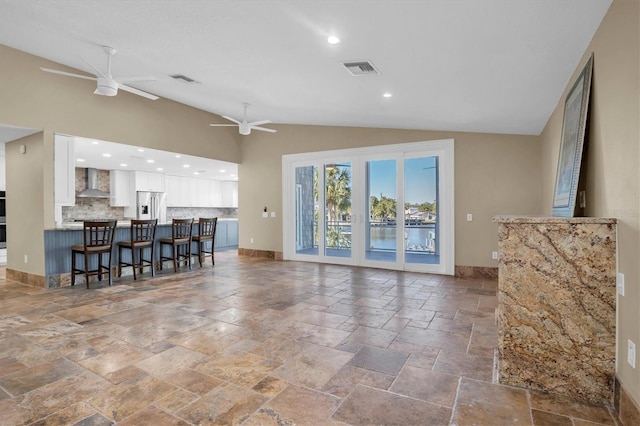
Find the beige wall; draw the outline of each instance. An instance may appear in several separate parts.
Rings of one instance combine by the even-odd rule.
[[[618,332],[617,369],[620,380],[636,401],[640,403],[640,357],[634,370],[627,362],[627,340],[631,339],[640,346],[640,263],[638,259],[640,251],[640,108],[640,69],[639,65],[640,35],[639,29],[640,13],[638,2],[634,0],[615,0],[584,55],[541,136],[543,173],[543,197],[546,211],[551,210],[563,116],[564,100],[568,91],[590,54],[594,52],[594,68],[592,86],[587,172],[587,216],[618,217],[618,268],[625,276],[625,297],[618,297]]]
[[[29,140],[30,148],[24,157],[9,146],[6,153],[7,173],[15,173],[7,183],[8,202],[11,209],[20,206],[26,208],[10,217],[7,267],[44,276],[43,253],[42,230],[54,226],[53,189],[53,147],[54,133],[61,133],[147,147],[233,162],[240,162],[237,128],[211,128],[208,123],[224,121],[219,116],[164,99],[153,101],[121,91],[116,97],[94,96],[95,82],[44,73],[40,70],[40,66],[77,72],[46,60],[0,45],[0,63],[3,67],[0,82],[0,123],[42,130],[38,137]],[[15,231],[37,234],[24,248],[16,237]],[[35,251],[28,264],[24,264],[22,255],[29,249]],[[15,165],[26,161],[29,167],[17,171]]]
[[[497,266],[497,262],[491,259],[491,252],[497,250],[497,226],[491,222],[494,215],[502,214],[541,215],[540,151],[537,137],[524,136],[360,128],[280,125],[276,134],[256,132],[242,141],[239,189],[240,248],[281,251],[283,247],[281,219],[262,219],[261,214],[265,206],[282,218],[281,156],[287,154],[453,138],[455,142],[456,265],[473,266]],[[474,221],[466,222],[466,213],[472,213]]]
[[[7,161],[6,166],[7,193],[12,194],[13,188],[19,188],[20,193],[15,197],[19,199],[20,203],[8,202],[7,207],[7,225],[8,265],[21,265],[17,269],[31,273],[42,274],[40,269],[44,263],[44,236],[42,231],[44,222],[44,170],[43,133],[41,132],[6,144],[5,148]],[[26,154],[20,154],[20,145],[26,146]],[[29,263],[23,263],[25,254]],[[24,221],[27,216],[29,222]]]

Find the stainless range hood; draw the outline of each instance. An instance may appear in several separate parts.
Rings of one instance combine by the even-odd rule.
[[[97,169],[93,168],[86,168],[85,173],[86,189],[77,193],[75,197],[86,198],[108,198],[110,197],[109,193],[102,191],[97,188]]]

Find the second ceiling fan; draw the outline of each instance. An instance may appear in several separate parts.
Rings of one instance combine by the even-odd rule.
[[[233,118],[228,116],[221,116],[224,118],[237,124],[210,124],[210,126],[217,127],[238,127],[240,135],[249,135],[252,129],[274,133],[276,132],[276,130],[267,128],[261,127],[261,125],[271,123],[271,120],[263,120],[251,122],[247,122],[247,109],[250,103],[243,103],[244,109],[244,116],[242,121]]]

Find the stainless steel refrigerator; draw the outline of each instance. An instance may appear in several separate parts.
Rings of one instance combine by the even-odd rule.
[[[137,194],[137,219],[147,220],[152,219],[158,219],[158,224],[166,223],[166,193],[160,192],[147,192],[139,191]]]

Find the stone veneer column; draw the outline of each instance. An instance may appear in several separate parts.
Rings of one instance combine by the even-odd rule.
[[[616,219],[585,218],[496,217],[499,237],[499,379],[501,383],[560,394],[600,403],[611,404],[614,393],[616,326]]]

